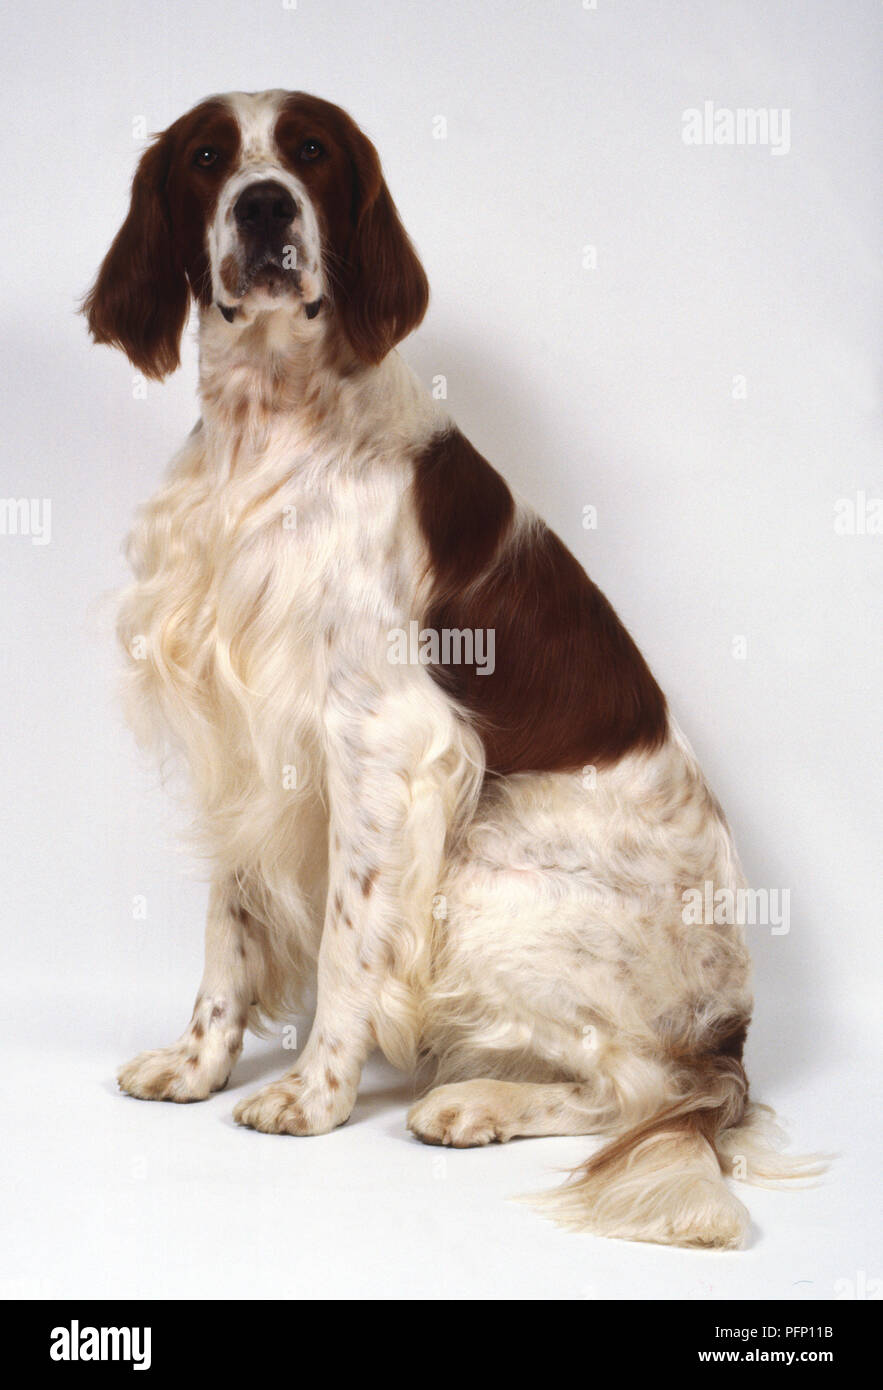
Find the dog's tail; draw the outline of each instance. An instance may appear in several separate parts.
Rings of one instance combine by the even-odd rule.
[[[747,1103],[747,1080],[740,1059],[718,1056],[702,1061],[693,1091],[615,1138],[573,1173],[567,1185],[530,1200],[560,1223],[600,1235],[680,1246],[731,1249],[742,1247],[749,1224],[748,1211],[728,1187],[723,1174],[760,1184],[773,1185],[785,1180],[813,1178],[827,1166],[820,1157],[788,1158],[779,1151],[780,1135],[767,1108]]]

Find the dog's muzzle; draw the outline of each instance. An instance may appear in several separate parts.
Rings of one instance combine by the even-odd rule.
[[[297,201],[290,191],[276,180],[264,179],[245,186],[233,205],[233,216],[239,236],[241,251],[238,280],[236,287],[237,298],[243,298],[252,288],[261,288],[274,299],[290,291],[302,296],[301,278],[298,263],[301,241],[293,225],[300,211]],[[306,316],[311,319],[316,317],[321,306],[321,298],[304,305]],[[218,302],[218,308],[228,322],[233,322],[237,308]]]

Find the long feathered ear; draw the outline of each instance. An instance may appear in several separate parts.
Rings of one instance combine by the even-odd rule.
[[[367,138],[358,130],[355,157],[354,227],[343,267],[338,273],[341,287],[334,300],[348,338],[358,357],[375,365],[422,320],[429,302],[428,279],[399,217],[384,180],[376,150]]]
[[[171,145],[165,133],[141,157],[133,182],[130,209],[102,264],[96,280],[82,305],[94,342],[119,347],[143,374],[160,380],[180,364],[180,342],[189,311],[189,289],[185,271],[174,244],[165,196]]]

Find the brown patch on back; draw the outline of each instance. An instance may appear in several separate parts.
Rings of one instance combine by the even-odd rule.
[[[513,533],[514,501],[504,480],[455,427],[434,437],[415,461],[416,505],[432,564],[432,590],[422,624],[430,629],[483,629],[495,632],[495,670],[481,676],[472,665],[429,666],[431,676],[472,713],[485,747],[488,770],[504,774],[528,771],[562,771],[613,763],[629,751],[655,747],[664,740],[667,724],[666,701],[635,644],[611,606],[560,540],[542,522],[517,535]]]

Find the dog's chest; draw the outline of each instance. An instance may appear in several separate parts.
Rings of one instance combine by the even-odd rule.
[[[238,523],[239,542],[233,546],[227,567],[223,553],[215,556],[215,586],[218,597],[228,592],[239,599],[229,612],[221,597],[214,618],[222,633],[231,619],[238,634],[243,609],[249,605],[254,634],[273,632],[280,651],[289,652],[295,679],[322,679],[327,665],[362,650],[368,629],[379,629],[395,621],[404,600],[400,555],[402,493],[394,478],[374,473],[366,477],[336,470],[333,462],[294,469],[274,493],[246,505]]]
[[[180,472],[156,499],[133,534],[133,560],[141,578],[124,606],[121,626],[124,638],[147,633],[153,660],[140,665],[141,694],[152,699],[187,744],[189,728],[214,729],[228,760],[234,749],[244,771],[272,749],[277,763],[314,762],[321,739],[322,712],[330,684],[344,674],[385,660],[388,631],[408,621],[414,570],[408,558],[404,471],[369,460],[364,467],[340,466],[334,456],[299,456],[278,443],[249,467],[223,475],[198,458],[194,440],[194,486],[181,487]]]

